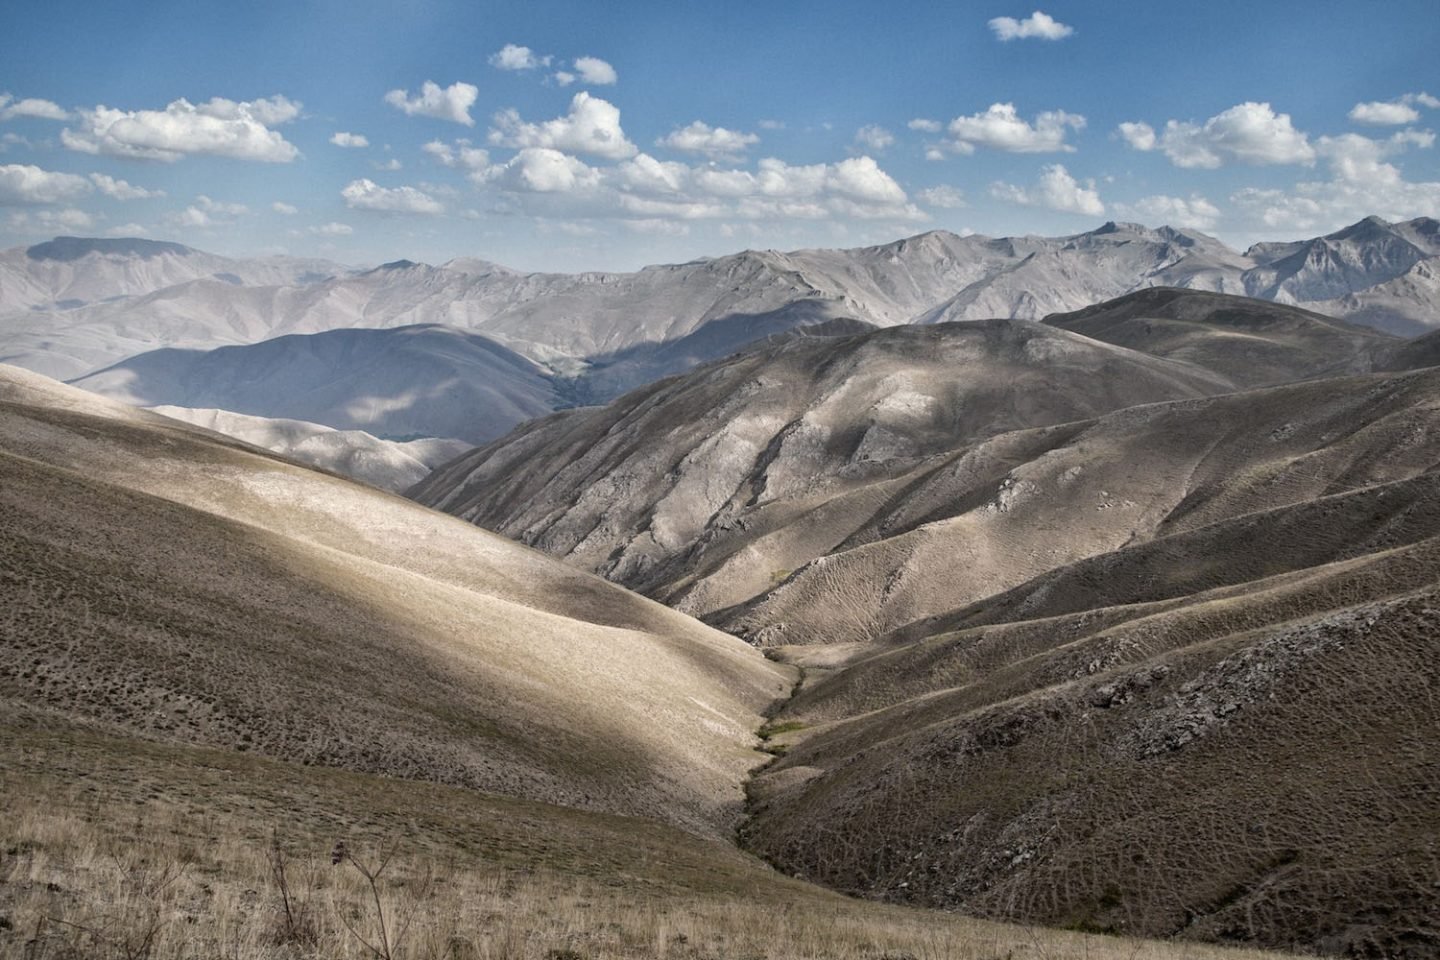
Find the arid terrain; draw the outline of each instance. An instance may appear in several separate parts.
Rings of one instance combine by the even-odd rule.
[[[1427,337],[1406,343],[1302,311],[1216,294],[1152,291],[1038,323],[933,325],[908,353],[912,328],[765,345],[598,408],[557,414],[459,458],[414,489],[415,497],[526,541],[698,615],[804,669],[804,682],[765,730],[777,760],[755,779],[743,842],[786,871],[864,896],[1115,933],[1192,937],[1365,955],[1430,955],[1440,790],[1430,744],[1440,733],[1432,655],[1440,626],[1440,370],[1396,370],[1423,356]],[[1045,369],[1043,384],[1027,378],[1026,362]]]

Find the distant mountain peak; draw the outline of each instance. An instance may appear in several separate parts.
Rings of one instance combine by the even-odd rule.
[[[52,240],[31,246],[26,251],[26,257],[32,260],[76,261],[90,254],[137,257],[147,259],[165,255],[188,256],[196,251],[181,244],[167,241],[157,241],[139,238],[88,238],[68,236],[60,236]]]

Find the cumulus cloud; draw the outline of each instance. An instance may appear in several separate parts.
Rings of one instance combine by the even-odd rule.
[[[1309,181],[1296,184],[1292,190],[1244,188],[1231,196],[1231,200],[1245,215],[1271,229],[1302,231],[1327,231],[1375,213],[1393,221],[1431,214],[1440,207],[1440,181],[1418,182],[1406,181],[1400,168],[1389,160],[1412,149],[1432,149],[1436,134],[1406,129],[1380,141],[1355,134],[1318,138],[1315,147],[1317,154],[1326,160],[1332,178],[1327,181]]]
[[[0,94],[0,121],[22,118],[32,118],[62,121],[70,118],[69,113],[52,101],[35,98],[14,99],[10,94]]]
[[[1154,129],[1148,124],[1141,122],[1122,122],[1116,130],[1131,148],[1147,153],[1155,148],[1157,140]]]
[[[528,47],[510,43],[489,57],[489,63],[495,68],[508,71],[523,71],[536,69],[550,64],[551,56],[538,56]]]
[[[656,145],[683,152],[700,154],[714,158],[735,158],[743,154],[749,146],[759,142],[759,135],[729,130],[723,127],[712,127],[697,119],[687,126],[673,131],[666,136],[657,140]]]
[[[1032,125],[1021,118],[1012,103],[995,103],[982,113],[956,118],[947,126],[950,137],[946,145],[952,151],[963,154],[972,154],[977,146],[1017,153],[1074,152],[1075,148],[1065,142],[1068,130],[1082,130],[1087,122],[1083,116],[1062,111],[1046,111],[1037,115]]]
[[[349,132],[338,131],[331,136],[329,143],[344,148],[364,148],[369,146],[368,138],[363,135]]]
[[[938,185],[934,187],[923,189],[917,193],[917,198],[922,202],[931,206],[946,209],[954,209],[966,206],[962,191],[952,186],[946,185]]]
[[[1392,101],[1376,101],[1357,103],[1351,110],[1348,115],[1352,121],[1375,125],[1400,125],[1417,122],[1421,116],[1415,105],[1423,106],[1430,109],[1440,108],[1440,99],[1424,92],[1406,94]]]
[[[383,101],[408,115],[415,115],[450,121],[469,126],[475,125],[468,111],[478,98],[478,88],[470,83],[456,82],[444,88],[428,80],[423,83],[420,93],[412,98],[406,89],[391,90],[385,94]]]
[[[308,231],[313,235],[331,237],[349,236],[354,232],[353,228],[347,224],[336,222],[331,222],[318,226],[311,226]]]
[[[353,180],[340,192],[347,206],[353,209],[392,214],[438,215],[444,213],[444,206],[427,193],[410,186],[391,188],[382,187],[367,178]]]
[[[91,193],[92,182],[83,177],[62,172],[48,171],[33,165],[9,164],[0,166],[0,205],[35,204],[51,204],[72,201]]]
[[[524,149],[535,147],[593,155],[612,160],[625,159],[638,153],[638,148],[626,138],[620,124],[620,111],[613,104],[584,92],[575,94],[566,116],[536,124],[524,122],[517,111],[511,109],[496,115],[494,128],[490,131],[489,140],[492,145]]]
[[[1040,206],[1059,211],[1077,213],[1092,216],[1100,216],[1106,211],[1092,180],[1080,183],[1061,164],[1045,165],[1036,186],[1026,188],[1003,182],[995,182],[990,189],[991,195],[999,199],[1030,206]]]
[[[1204,197],[1193,193],[1188,199],[1163,195],[1148,196],[1132,204],[1117,206],[1124,215],[1133,217],[1149,224],[1162,224],[1200,230],[1212,230],[1220,218],[1220,210]]]
[[[196,105],[184,99],[174,101],[161,110],[123,111],[100,105],[91,110],[79,109],[77,127],[62,129],[61,140],[66,147],[79,152],[172,162],[188,155],[206,155],[264,162],[291,162],[300,152],[272,127],[297,118],[302,105],[279,95],[268,99],[240,102],[218,98]]]
[[[943,125],[939,122],[931,119],[919,118],[915,118],[908,122],[907,126],[910,130],[928,133],[938,133],[943,129]]]
[[[149,229],[142,225],[137,223],[131,222],[110,227],[105,230],[105,235],[113,237],[141,237],[149,235]]]
[[[998,39],[1005,42],[1017,39],[1034,38],[1048,40],[1058,40],[1074,34],[1073,28],[1057,21],[1048,15],[1038,10],[1022,20],[1004,16],[991,19],[988,24]]]
[[[122,179],[115,178],[99,173],[92,173],[89,180],[105,195],[113,199],[125,201],[131,200],[164,197],[165,193],[159,190],[150,190],[133,185]]]
[[[271,204],[272,211],[284,215],[294,215],[298,213],[298,208],[290,204],[281,201],[277,201]]]
[[[1269,103],[1245,102],[1230,108],[1200,124],[1188,121],[1169,120],[1160,134],[1145,123],[1122,123],[1117,131],[1133,149],[1145,151],[1159,149],[1177,167],[1215,169],[1229,160],[1254,165],[1311,164],[1316,155],[1307,135],[1294,127],[1290,115],[1276,112]]]
[[[877,152],[882,152],[896,141],[893,134],[882,126],[872,124],[861,127],[856,133],[854,140],[856,145]]]
[[[521,150],[507,163],[492,168],[484,174],[486,180],[512,192],[531,193],[564,193],[597,187],[600,181],[600,173],[577,158],[548,147],[528,147]]]
[[[472,179],[496,189],[522,212],[551,219],[691,220],[700,219],[887,219],[898,222],[926,220],[926,215],[908,199],[903,189],[869,156],[851,158],[833,164],[791,165],[774,158],[761,159],[753,170],[663,161],[642,153],[611,166],[593,167],[575,157],[549,147],[526,147],[508,161],[472,175]]]
[[[421,148],[423,152],[431,156],[443,166],[481,172],[490,166],[490,157],[488,151],[482,148],[474,147],[468,139],[459,139],[453,145],[437,140],[427,142]]]
[[[619,78],[613,66],[604,60],[590,56],[581,56],[572,63],[582,82],[593,85],[615,85]]]
[[[198,195],[194,203],[183,210],[168,216],[166,221],[172,226],[182,228],[206,228],[227,225],[250,212],[244,204],[217,201],[206,195]]]

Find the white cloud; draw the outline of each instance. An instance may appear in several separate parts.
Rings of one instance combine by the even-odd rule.
[[[761,159],[753,170],[662,161],[643,153],[610,167],[592,167],[577,158],[551,148],[529,146],[507,162],[471,176],[473,180],[501,191],[501,203],[546,220],[600,219],[688,221],[698,219],[856,219],[913,222],[928,219],[925,213],[910,202],[902,188],[868,156],[849,158],[838,163],[793,166],[774,158]]]
[[[591,56],[581,56],[574,61],[573,65],[581,80],[585,83],[593,85],[615,85],[618,80],[618,75],[612,65],[605,61]]]
[[[277,213],[284,215],[294,215],[298,213],[298,208],[290,204],[276,200],[271,206],[272,210]]]
[[[1290,115],[1275,112],[1269,103],[1245,102],[1230,108],[1200,124],[1188,121],[1168,120],[1163,132],[1157,135],[1151,126],[1141,123],[1123,123],[1118,131],[1132,148],[1143,151],[1159,149],[1178,167],[1215,169],[1229,160],[1255,165],[1311,164],[1316,154],[1306,134],[1294,128]]]
[[[512,192],[531,193],[564,193],[597,187],[600,181],[600,173],[578,159],[551,148],[541,147],[528,147],[521,150],[509,162],[490,169],[484,178]]]
[[[1420,114],[1414,107],[1402,102],[1369,102],[1356,104],[1348,114],[1350,119],[1357,122],[1378,125],[1399,125],[1413,123],[1419,120]]]
[[[1399,125],[1418,122],[1421,113],[1415,108],[1416,104],[1431,109],[1440,108],[1440,99],[1425,92],[1406,93],[1393,101],[1376,101],[1357,103],[1348,114],[1349,119],[1356,122],[1377,125]]]
[[[523,122],[517,111],[510,109],[495,116],[496,127],[489,132],[490,144],[516,148],[538,147],[594,155],[613,160],[628,158],[638,153],[638,148],[626,138],[620,124],[620,110],[607,101],[582,92],[575,94],[567,116],[536,124]]]
[[[396,214],[438,215],[444,212],[444,206],[428,194],[413,187],[383,188],[367,178],[353,180],[340,192],[348,207],[353,209]]]
[[[100,192],[113,199],[125,201],[130,200],[155,198],[166,196],[163,191],[147,189],[133,185],[122,179],[115,178],[99,173],[91,173],[90,179]]]
[[[947,185],[938,185],[917,192],[917,198],[922,202],[928,205],[945,209],[952,209],[964,207],[965,203],[963,192],[955,187]]]
[[[1332,179],[1297,183],[1291,192],[1272,189],[1244,188],[1231,196],[1231,201],[1251,218],[1268,228],[1310,232],[1331,230],[1372,214],[1395,220],[1432,215],[1440,206],[1440,182],[1410,182],[1389,159],[1414,148],[1431,149],[1436,141],[1434,133],[1406,129],[1380,141],[1353,134],[1319,138],[1314,149],[1327,161]]]
[[[105,230],[106,236],[119,237],[125,237],[148,236],[150,231],[145,226],[132,222],[124,224],[113,226]]]
[[[69,119],[69,113],[52,101],[35,98],[28,98],[16,100],[9,94],[0,94],[0,121],[23,118],[47,119],[61,121]]]
[[[61,172],[49,171],[33,165],[9,164],[0,166],[0,205],[60,203],[77,199],[90,193],[92,189],[92,183],[84,177]]]
[[[1073,34],[1073,28],[1057,21],[1048,15],[1038,10],[1022,20],[1002,16],[991,19],[987,24],[1000,41],[1010,41],[1016,39],[1035,38],[1049,40],[1058,40]]]
[[[468,112],[478,97],[478,88],[470,83],[456,82],[444,88],[429,80],[423,83],[419,96],[411,97],[406,89],[391,90],[385,94],[384,101],[407,115],[418,115],[455,122],[472,127],[475,123]]]
[[[995,198],[1030,206],[1040,206],[1059,211],[1077,213],[1092,216],[1101,215],[1106,211],[1092,180],[1081,183],[1071,176],[1062,164],[1044,166],[1038,182],[1034,187],[1026,188],[1003,182],[993,183],[989,191]]]
[[[573,84],[577,78],[575,74],[567,71],[562,70],[555,73],[552,78],[555,83],[561,87],[567,87]]]
[[[182,228],[206,228],[227,225],[250,212],[244,204],[217,201],[205,195],[197,195],[195,203],[178,212],[168,216],[167,220],[172,226]]]
[[[1162,195],[1149,196],[1129,205],[1116,205],[1124,215],[1134,217],[1152,225],[1165,224],[1178,227],[1205,230],[1213,229],[1220,217],[1220,210],[1204,197],[1193,193],[1189,199]]]
[[[1122,122],[1117,129],[1119,134],[1131,148],[1144,152],[1152,151],[1155,147],[1157,140],[1155,131],[1150,125],[1142,122]]]
[[[786,129],[786,124],[782,121],[771,119],[761,119],[757,124],[759,128],[769,131],[777,131]]]
[[[891,132],[881,126],[872,124],[861,127],[856,133],[854,142],[858,145],[880,153],[895,143],[895,138]]]
[[[377,170],[385,172],[393,172],[401,170],[404,166],[398,158],[392,157],[382,161],[373,161],[372,166]]]
[[[490,166],[490,157],[488,151],[482,148],[474,147],[468,139],[459,139],[453,145],[437,140],[429,141],[421,147],[422,151],[433,157],[443,166],[481,172]]]
[[[318,226],[311,226],[307,231],[314,235],[331,237],[348,236],[354,233],[353,228],[349,225],[337,222],[331,222]]]
[[[946,145],[956,153],[971,154],[977,146],[1018,153],[1073,152],[1075,148],[1065,143],[1068,130],[1082,130],[1087,122],[1083,116],[1059,111],[1048,111],[1038,114],[1033,125],[1021,119],[1012,103],[994,103],[984,112],[952,120],[948,128],[951,138]]]
[[[920,118],[916,118],[911,120],[907,123],[907,127],[914,131],[929,133],[937,133],[941,131],[943,126],[940,122],[930,119]]]
[[[368,138],[363,135],[349,132],[339,131],[332,135],[329,142],[334,145],[344,148],[364,148],[369,146]]]
[[[122,111],[100,105],[91,110],[78,110],[78,128],[65,127],[60,134],[65,147],[80,152],[173,162],[187,155],[206,155],[264,162],[291,162],[300,152],[270,126],[286,123],[299,115],[302,104],[280,96],[267,99],[239,102],[218,98],[196,105],[183,98],[172,102],[163,110]]]
[[[683,152],[701,154],[714,158],[734,158],[743,154],[749,146],[759,142],[759,135],[734,131],[721,127],[712,127],[697,119],[688,126],[674,130],[666,136],[656,141],[656,145]]]
[[[521,71],[530,70],[549,65],[552,57],[547,56],[541,57],[536,55],[530,48],[511,43],[504,46],[501,50],[490,56],[489,63],[495,68],[508,71]]]

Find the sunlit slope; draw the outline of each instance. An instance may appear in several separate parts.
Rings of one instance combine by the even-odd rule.
[[[788,688],[788,677],[746,646],[683,616],[502,539],[392,496],[268,456],[223,438],[7,367],[0,376],[0,508],[8,602],[3,611],[4,696],[146,736],[251,750],[282,759],[448,783],[599,810],[646,815],[708,834],[728,832],[738,811],[759,711]]]

